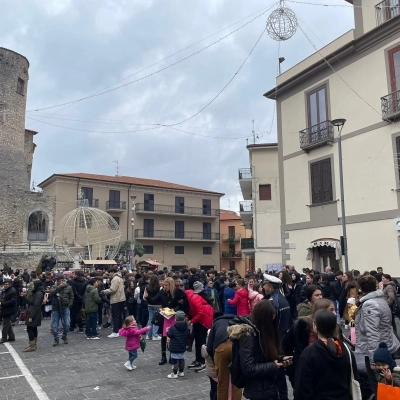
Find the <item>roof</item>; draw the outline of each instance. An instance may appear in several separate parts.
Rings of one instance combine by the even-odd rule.
[[[133,185],[150,187],[154,187],[170,189],[189,191],[200,192],[205,193],[216,194],[220,196],[224,195],[223,193],[215,192],[183,185],[177,184],[159,180],[141,178],[125,176],[113,176],[101,175],[85,173],[68,173],[64,174],[54,174],[38,185],[40,187],[53,178],[58,177],[68,177],[72,178],[83,179],[116,183]]]
[[[259,143],[255,144],[251,144],[246,146],[248,150],[249,149],[256,148],[273,147],[277,147],[278,145],[278,143]]]
[[[221,209],[220,212],[220,221],[235,220],[241,220],[241,218],[236,212],[228,210],[225,210]]]
[[[5,50],[9,52],[11,52],[15,54],[24,58],[27,62],[28,64],[28,68],[30,64],[29,65],[29,60],[24,56],[22,54],[18,53],[13,50],[7,48],[1,47],[0,46],[0,50]]]
[[[35,135],[39,132],[28,129],[25,128],[25,132],[28,133],[33,134],[31,135]]]

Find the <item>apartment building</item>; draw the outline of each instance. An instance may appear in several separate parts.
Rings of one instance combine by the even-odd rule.
[[[239,205],[240,215],[245,228],[251,230],[253,236],[241,239],[241,249],[244,255],[249,256],[249,265],[250,269],[260,268],[264,271],[271,265],[281,264],[282,257],[280,223],[280,198],[279,183],[278,160],[278,143],[248,144],[247,149],[249,153],[249,167],[239,169],[238,173],[239,177],[239,181],[244,201],[240,201]]]
[[[376,4],[371,0],[354,0],[354,28],[276,78],[276,86],[264,94],[268,98],[276,101],[278,137],[278,151],[283,262],[295,265],[298,270],[304,267],[311,267],[320,270],[329,265],[334,269],[344,268],[340,238],[342,234],[342,223],[338,144],[338,131],[331,121],[338,118],[347,120],[342,130],[343,166],[349,269],[370,270],[382,266],[385,272],[399,277],[400,219],[400,122],[400,18],[399,7],[389,0]]]
[[[163,266],[176,269],[186,266],[207,269],[215,268],[219,271],[220,263],[219,203],[223,194],[163,181],[123,176],[109,176],[80,173],[54,174],[39,184],[45,194],[56,197],[55,226],[57,227],[62,217],[75,208],[78,191],[82,190],[91,207],[97,207],[107,212],[117,222],[122,233],[122,241],[133,239],[144,246],[145,254],[139,261],[151,258],[161,262]]]
[[[249,256],[244,255],[241,248],[241,241],[247,238],[251,238],[252,234],[251,230],[246,229],[240,216],[236,212],[228,210],[224,210],[220,209],[220,225],[221,269],[230,270],[236,270],[243,277],[249,267]]]

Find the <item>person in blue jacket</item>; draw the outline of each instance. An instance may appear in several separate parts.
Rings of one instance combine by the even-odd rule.
[[[224,289],[223,297],[224,299],[224,314],[237,315],[237,309],[235,305],[231,305],[228,303],[228,299],[232,299],[235,297],[235,293],[236,283],[234,282],[230,282]]]

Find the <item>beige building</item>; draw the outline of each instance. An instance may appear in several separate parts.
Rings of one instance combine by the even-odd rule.
[[[151,258],[170,268],[199,267],[203,269],[220,268],[219,200],[223,194],[181,185],[162,181],[122,176],[109,176],[80,173],[73,174],[54,174],[39,185],[45,194],[56,197],[55,223],[57,227],[63,216],[75,208],[78,190],[82,190],[90,206],[99,208],[109,213],[119,225],[122,235],[121,241],[134,239],[145,247],[145,255],[139,261]],[[133,200],[135,204],[135,211],[133,216]],[[134,217],[134,226],[131,224]]]
[[[340,203],[339,170],[337,131],[330,121],[339,118],[346,119],[342,134],[344,191],[345,195],[349,268],[364,271],[382,266],[385,272],[399,277],[400,211],[400,177],[399,173],[400,155],[400,43],[400,19],[398,7],[390,8],[391,1],[383,1],[377,5],[371,0],[354,0],[354,12],[355,28],[344,34],[328,45],[277,77],[276,86],[264,95],[274,101],[276,95],[279,159],[280,198],[283,262],[295,265],[298,270],[304,267],[313,267],[320,270],[328,265],[336,269],[343,267],[340,245],[342,216]]]
[[[270,264],[281,264],[282,257],[280,223],[280,200],[279,183],[278,160],[278,147],[277,143],[265,143],[248,145],[250,167],[239,169],[239,181],[244,201],[241,201],[239,205],[240,213],[245,228],[252,230],[252,238],[241,238],[241,247],[243,254],[250,256],[249,265],[250,269],[261,268],[264,272]]]
[[[241,276],[245,275],[250,263],[249,259],[250,257],[245,255],[242,251],[241,246],[242,240],[246,241],[246,238],[251,238],[252,234],[251,230],[245,228],[241,218],[236,212],[228,210],[220,210],[220,228],[221,250],[221,269],[225,269],[227,271],[232,270],[236,270]]]

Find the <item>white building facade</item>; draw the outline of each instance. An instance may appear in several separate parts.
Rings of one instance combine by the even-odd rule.
[[[354,9],[355,28],[279,76],[276,87],[267,92],[265,96],[276,101],[277,113],[281,224],[283,262],[300,268],[311,267],[320,270],[329,265],[335,269],[344,268],[340,247],[340,238],[342,234],[342,219],[340,201],[339,166],[337,131],[330,121],[339,118],[346,119],[342,134],[344,191],[345,195],[349,268],[363,272],[382,266],[385,273],[400,277],[399,259],[400,249],[400,224],[396,223],[400,215],[400,23],[399,9],[387,7],[390,2],[383,2],[378,5],[368,0],[354,0]]]

